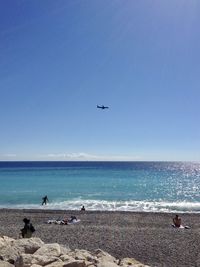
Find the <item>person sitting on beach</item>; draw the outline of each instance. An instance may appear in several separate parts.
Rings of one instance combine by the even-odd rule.
[[[181,218],[177,215],[173,218],[173,222],[175,226],[176,227],[180,227],[181,225]]]
[[[85,211],[85,209],[84,204],[81,209],[81,211]]]
[[[23,219],[24,225],[24,226],[21,230],[21,234],[23,238],[28,238],[32,237],[32,233],[35,232],[35,229],[32,224],[31,224],[29,219],[25,218]]]
[[[46,206],[47,202],[49,202],[47,195],[42,198],[43,200],[42,205],[45,204]]]

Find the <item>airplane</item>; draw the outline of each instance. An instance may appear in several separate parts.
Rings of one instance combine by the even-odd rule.
[[[101,106],[97,105],[97,108],[106,109],[110,108],[109,107],[102,105]]]

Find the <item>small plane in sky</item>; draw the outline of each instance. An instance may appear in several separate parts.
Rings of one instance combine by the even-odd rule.
[[[109,107],[102,105],[101,106],[97,105],[97,108],[104,109],[108,109]]]

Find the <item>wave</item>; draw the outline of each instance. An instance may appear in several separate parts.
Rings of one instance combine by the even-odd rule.
[[[190,202],[175,202],[141,201],[116,201],[96,200],[92,200],[74,199],[69,201],[53,202],[49,203],[45,206],[41,206],[41,204],[18,204],[0,205],[0,208],[21,209],[32,209],[67,210],[80,210],[81,206],[84,205],[87,211],[121,211],[144,212],[161,212],[168,213],[166,212],[193,213],[200,213],[200,203],[198,202],[194,203]]]

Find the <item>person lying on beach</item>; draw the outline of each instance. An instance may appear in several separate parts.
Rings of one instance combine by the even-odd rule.
[[[25,218],[23,219],[24,225],[24,227],[20,230],[21,232],[21,234],[23,238],[28,238],[32,237],[32,233],[35,232],[35,229],[32,224],[31,224],[29,219]]]
[[[67,225],[68,224],[68,220],[69,219],[65,218],[61,220],[60,223],[60,224]]]
[[[80,220],[75,217],[77,216],[71,216],[70,219],[64,218],[65,219],[49,220],[46,222],[49,224],[56,224],[63,225],[74,224],[80,222]]]

